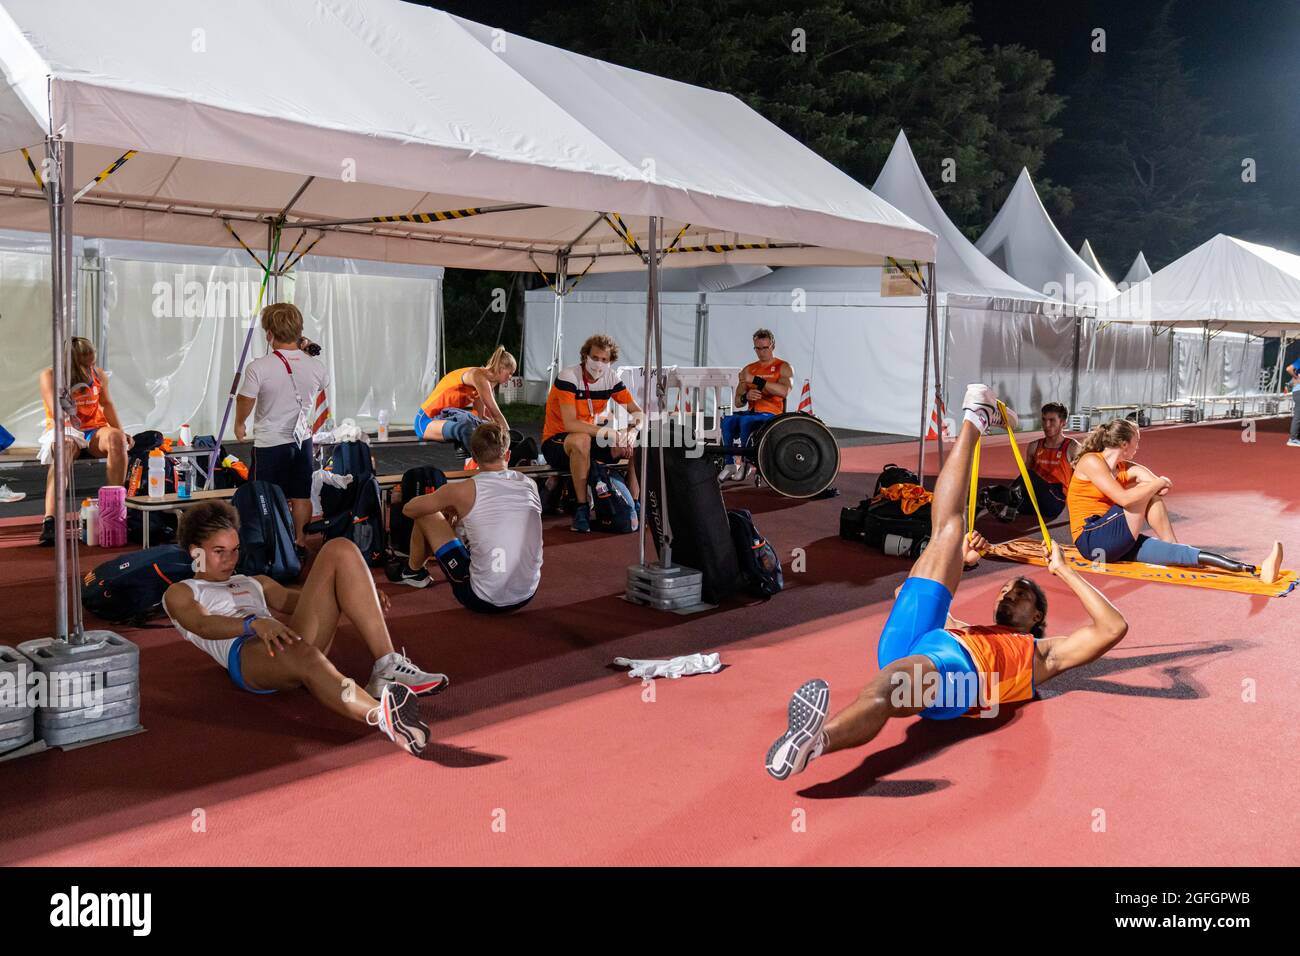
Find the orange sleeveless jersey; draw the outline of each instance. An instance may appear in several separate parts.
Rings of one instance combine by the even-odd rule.
[[[1057,449],[1048,449],[1039,441],[1030,467],[1048,482],[1061,484],[1063,488],[1069,488],[1073,475],[1073,468],[1069,460],[1067,452],[1070,446],[1070,440],[1066,438]]]
[[[82,431],[87,431],[107,427],[108,423],[101,404],[101,383],[96,370],[91,371],[92,380],[90,385],[74,386],[70,394],[77,408],[78,426]],[[45,404],[46,430],[53,429],[53,416],[50,408]]]
[[[1093,482],[1079,478],[1076,473],[1071,479],[1067,493],[1067,507],[1070,515],[1072,539],[1077,540],[1083,529],[1084,523],[1089,517],[1103,515],[1116,503],[1100,492]],[[1119,462],[1115,477],[1122,487],[1127,485],[1129,479],[1128,470],[1128,462]],[[1100,454],[1095,452],[1087,454]]]
[[[758,376],[769,382],[780,380],[782,366],[786,363],[780,359],[775,357],[769,362],[753,362],[744,367],[744,373],[747,380]],[[779,415],[785,411],[785,397],[776,395],[764,394],[760,399],[748,407],[751,412],[763,412]]]
[[[988,626],[972,626],[948,630],[969,652],[981,680],[981,697],[988,702],[1002,705],[1031,699],[1033,694],[1033,668],[1035,653],[1035,641],[1032,635],[1013,631],[1004,627],[992,625]],[[973,708],[966,716],[978,716],[980,708]]]
[[[462,376],[475,367],[465,367],[450,372],[443,376],[421,406],[426,415],[432,417],[445,408],[455,408],[468,409],[472,407],[477,395],[477,389],[471,385],[467,385],[462,382]]]

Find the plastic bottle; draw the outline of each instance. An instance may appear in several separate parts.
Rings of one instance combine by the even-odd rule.
[[[157,499],[161,499],[165,494],[165,459],[163,453],[160,449],[155,449],[149,453],[148,474],[148,497]]]
[[[187,422],[180,427],[180,440],[181,446],[187,448],[192,447],[192,443],[193,437],[191,427]]]
[[[388,420],[388,414],[386,409],[381,409],[378,414],[378,439],[381,443],[389,441]]]
[[[185,457],[176,468],[176,493],[178,498],[187,499],[191,497],[193,481],[193,462]]]
[[[223,458],[221,463],[223,467],[232,470],[246,482],[249,476],[248,468],[242,461],[232,454],[228,454]]]
[[[98,545],[103,548],[120,548],[127,544],[126,510],[125,505],[126,489],[121,486],[104,486],[99,490],[98,499],[99,514],[98,519]]]
[[[80,512],[80,540],[91,546],[97,545],[98,539],[98,506],[88,498],[83,500]]]

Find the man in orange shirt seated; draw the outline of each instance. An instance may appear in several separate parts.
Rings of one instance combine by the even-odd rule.
[[[637,426],[643,414],[612,364],[618,360],[618,346],[610,336],[598,334],[588,338],[580,348],[580,364],[561,370],[549,392],[540,451],[550,467],[570,474],[578,506],[571,525],[572,531],[590,532],[590,511],[587,480],[592,460],[609,465],[626,458],[632,459],[627,476],[628,488],[634,499],[639,498],[634,452]],[[603,424],[610,401],[621,404],[630,414],[629,428],[619,429]]]
[[[977,562],[985,542],[977,533],[966,532],[964,508],[975,444],[990,427],[1005,425],[991,388],[972,384],[966,392],[964,421],[956,445],[945,462],[934,491],[931,540],[899,590],[877,646],[879,672],[847,707],[828,721],[829,687],[825,680],[808,680],[795,692],[788,705],[788,727],[767,752],[766,770],[779,780],[800,772],[815,756],[868,744],[891,718],[914,716],[937,720],[996,713],[1000,705],[1032,699],[1036,685],[1101,657],[1124,637],[1128,625],[1120,612],[1063,560],[1059,545],[1051,545],[1048,569],[1068,586],[1089,614],[1090,622],[1067,636],[1044,638],[1047,600],[1040,587],[1023,576],[1006,581],[999,593],[994,626],[969,626],[948,614],[963,570]]]
[[[1043,438],[1030,443],[1024,458],[1038,504],[1045,521],[1053,521],[1066,507],[1067,490],[1073,476],[1073,462],[1079,451],[1079,443],[1063,434],[1068,415],[1068,407],[1058,402],[1049,402],[1041,407]],[[1019,515],[1031,513],[1033,508],[1021,477],[1009,485],[994,485],[980,491],[979,505],[1002,521],[1011,522]]]
[[[786,398],[792,386],[793,372],[790,364],[774,356],[775,335],[767,328],[760,328],[753,334],[753,345],[757,358],[741,370],[735,392],[735,405],[739,407],[748,405],[748,411],[725,416],[720,423],[722,443],[725,447],[744,447],[748,444],[752,431],[760,424],[784,412]],[[748,479],[752,473],[746,466],[743,459],[736,457],[732,462],[725,465],[719,475],[719,481]]]

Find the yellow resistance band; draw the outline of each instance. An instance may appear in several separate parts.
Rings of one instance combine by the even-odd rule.
[[[1009,438],[1012,451],[1026,490],[1034,510],[1044,542],[1050,545],[1051,539],[1046,523],[1043,517],[1024,461],[1021,455],[1014,432],[1009,423],[1009,416],[1005,405],[999,400],[997,404],[1002,415]],[[972,459],[969,499],[969,528],[973,530],[976,511],[980,460],[981,440],[977,440]]]

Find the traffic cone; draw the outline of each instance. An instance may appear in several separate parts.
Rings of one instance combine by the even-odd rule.
[[[327,399],[325,390],[323,389],[317,393],[315,405],[316,417],[312,430],[313,434],[320,431],[323,428],[330,416],[330,410]]]
[[[947,438],[947,431],[944,427],[943,417],[946,413],[942,401],[939,401],[937,407],[932,407],[926,436],[926,440],[935,440],[939,438],[942,433]]]
[[[806,378],[803,383],[800,400],[797,409],[800,412],[805,412],[809,414],[813,412],[810,390],[810,381]]]

